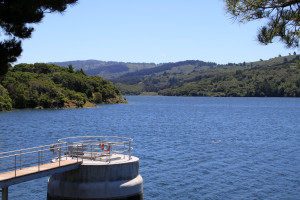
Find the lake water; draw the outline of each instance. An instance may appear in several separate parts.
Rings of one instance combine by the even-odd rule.
[[[96,108],[60,110],[17,110],[0,114],[0,152],[54,143],[57,139],[70,136],[93,135],[103,135],[127,137],[133,138],[134,155],[140,158],[140,172],[144,180],[144,200],[178,199],[182,200],[191,199],[197,200],[252,199],[272,200],[277,199],[300,199],[300,98],[217,98],[185,97],[131,96],[126,96],[130,104],[108,105],[101,105]],[[37,200],[46,199],[47,189],[47,177],[9,187],[9,200]]]

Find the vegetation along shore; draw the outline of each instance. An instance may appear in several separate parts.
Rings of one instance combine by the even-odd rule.
[[[256,62],[230,63],[223,65],[210,62],[196,61],[187,61],[163,64],[155,67],[125,74],[117,78],[110,80],[121,90],[122,94],[130,94],[134,95],[147,94],[154,94],[168,96],[203,96],[226,97],[300,97],[300,66],[299,55],[293,55],[283,56],[279,55],[278,57],[263,61],[261,60]]]
[[[187,96],[205,96],[228,97],[300,97],[300,65],[299,56],[295,52],[285,56],[278,55],[277,57],[253,62],[218,64],[214,62],[207,62],[196,60],[190,60],[172,63],[161,63],[163,64],[147,63],[107,62],[94,60],[61,62],[54,64],[65,66],[72,64],[76,70],[83,69],[86,74],[91,75],[98,75],[114,83],[123,95],[144,95]]]
[[[98,76],[88,76],[81,70],[74,71],[73,66],[66,67],[62,67],[52,64],[36,63],[34,64],[20,64],[9,68],[8,72],[5,76],[0,76],[0,111],[8,111],[14,108],[35,108],[39,109],[48,108],[78,108],[95,106],[95,104],[123,103],[127,102],[122,96],[120,92],[114,85],[114,84]]]
[[[139,95],[192,96],[235,97],[300,97],[300,65],[299,56],[295,53],[287,56],[279,56],[265,61],[261,60],[256,62],[230,63],[222,65],[211,62],[207,62],[196,60],[191,60],[172,63],[155,64],[153,63],[135,63],[107,62],[91,60],[89,61],[74,61],[51,64],[40,63],[30,64],[20,64],[10,68],[7,74],[0,77],[0,111],[16,108],[35,108],[39,109],[48,108],[78,108],[94,106],[98,104],[121,103],[127,102],[121,95]],[[104,79],[98,75],[104,76]],[[58,66],[63,65],[69,67]]]

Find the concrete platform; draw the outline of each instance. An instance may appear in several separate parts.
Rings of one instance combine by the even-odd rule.
[[[117,154],[112,156],[110,162],[106,162],[98,160],[90,160],[84,159],[81,165],[78,169],[71,171],[53,175],[48,179],[48,200],[58,199],[63,200],[73,199],[80,200],[93,200],[114,199],[119,200],[128,199],[134,199],[139,200],[143,198],[143,180],[139,173],[139,158],[132,156],[130,160],[128,156],[120,155]]]

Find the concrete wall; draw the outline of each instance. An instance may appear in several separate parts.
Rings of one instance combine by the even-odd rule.
[[[123,200],[139,200],[143,199],[143,180],[139,173],[139,159],[135,157],[129,161],[118,163],[114,162],[110,163],[90,162],[84,162],[78,169],[58,174],[52,175],[48,181],[48,195],[47,193],[48,200],[56,199],[57,200],[67,200],[71,199],[82,200],[101,200],[106,199]]]

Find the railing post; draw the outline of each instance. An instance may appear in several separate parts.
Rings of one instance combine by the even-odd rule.
[[[20,150],[20,169],[22,169],[22,150]]]
[[[41,165],[43,165],[43,147],[41,147]]]
[[[16,164],[16,157],[17,155],[16,154],[14,155],[15,159],[15,178],[16,176],[16,167],[17,169]]]
[[[83,151],[81,157],[82,155],[82,164],[83,162],[83,157],[84,153]],[[82,143],[82,147],[83,149],[83,145]]]
[[[109,150],[109,162],[110,164],[111,156],[111,143],[108,143],[109,148],[108,146]]]
[[[38,173],[40,170],[40,150],[38,150]]]
[[[123,153],[124,155],[124,160],[125,158],[125,152],[126,146],[124,145],[126,145],[124,141]]]
[[[70,139],[68,139],[67,144],[69,148],[70,145]]]
[[[68,143],[66,141],[66,159],[67,161],[68,153]]]
[[[78,155],[77,153],[77,162],[78,162],[79,153]],[[77,145],[77,151],[78,153],[78,143]]]
[[[129,160],[131,160],[131,141],[129,141]]]
[[[93,148],[92,149],[93,142],[92,144],[93,141],[91,136],[91,159],[92,161]]]
[[[61,145],[60,143],[59,150],[59,166],[60,168],[61,155]]]
[[[73,148],[70,148],[70,147],[71,146],[69,142],[69,147],[68,148],[71,149],[71,150],[70,150],[71,155],[71,159],[73,159],[74,153],[74,146],[75,144],[73,142],[72,147]],[[72,150],[72,154],[71,151]]]

